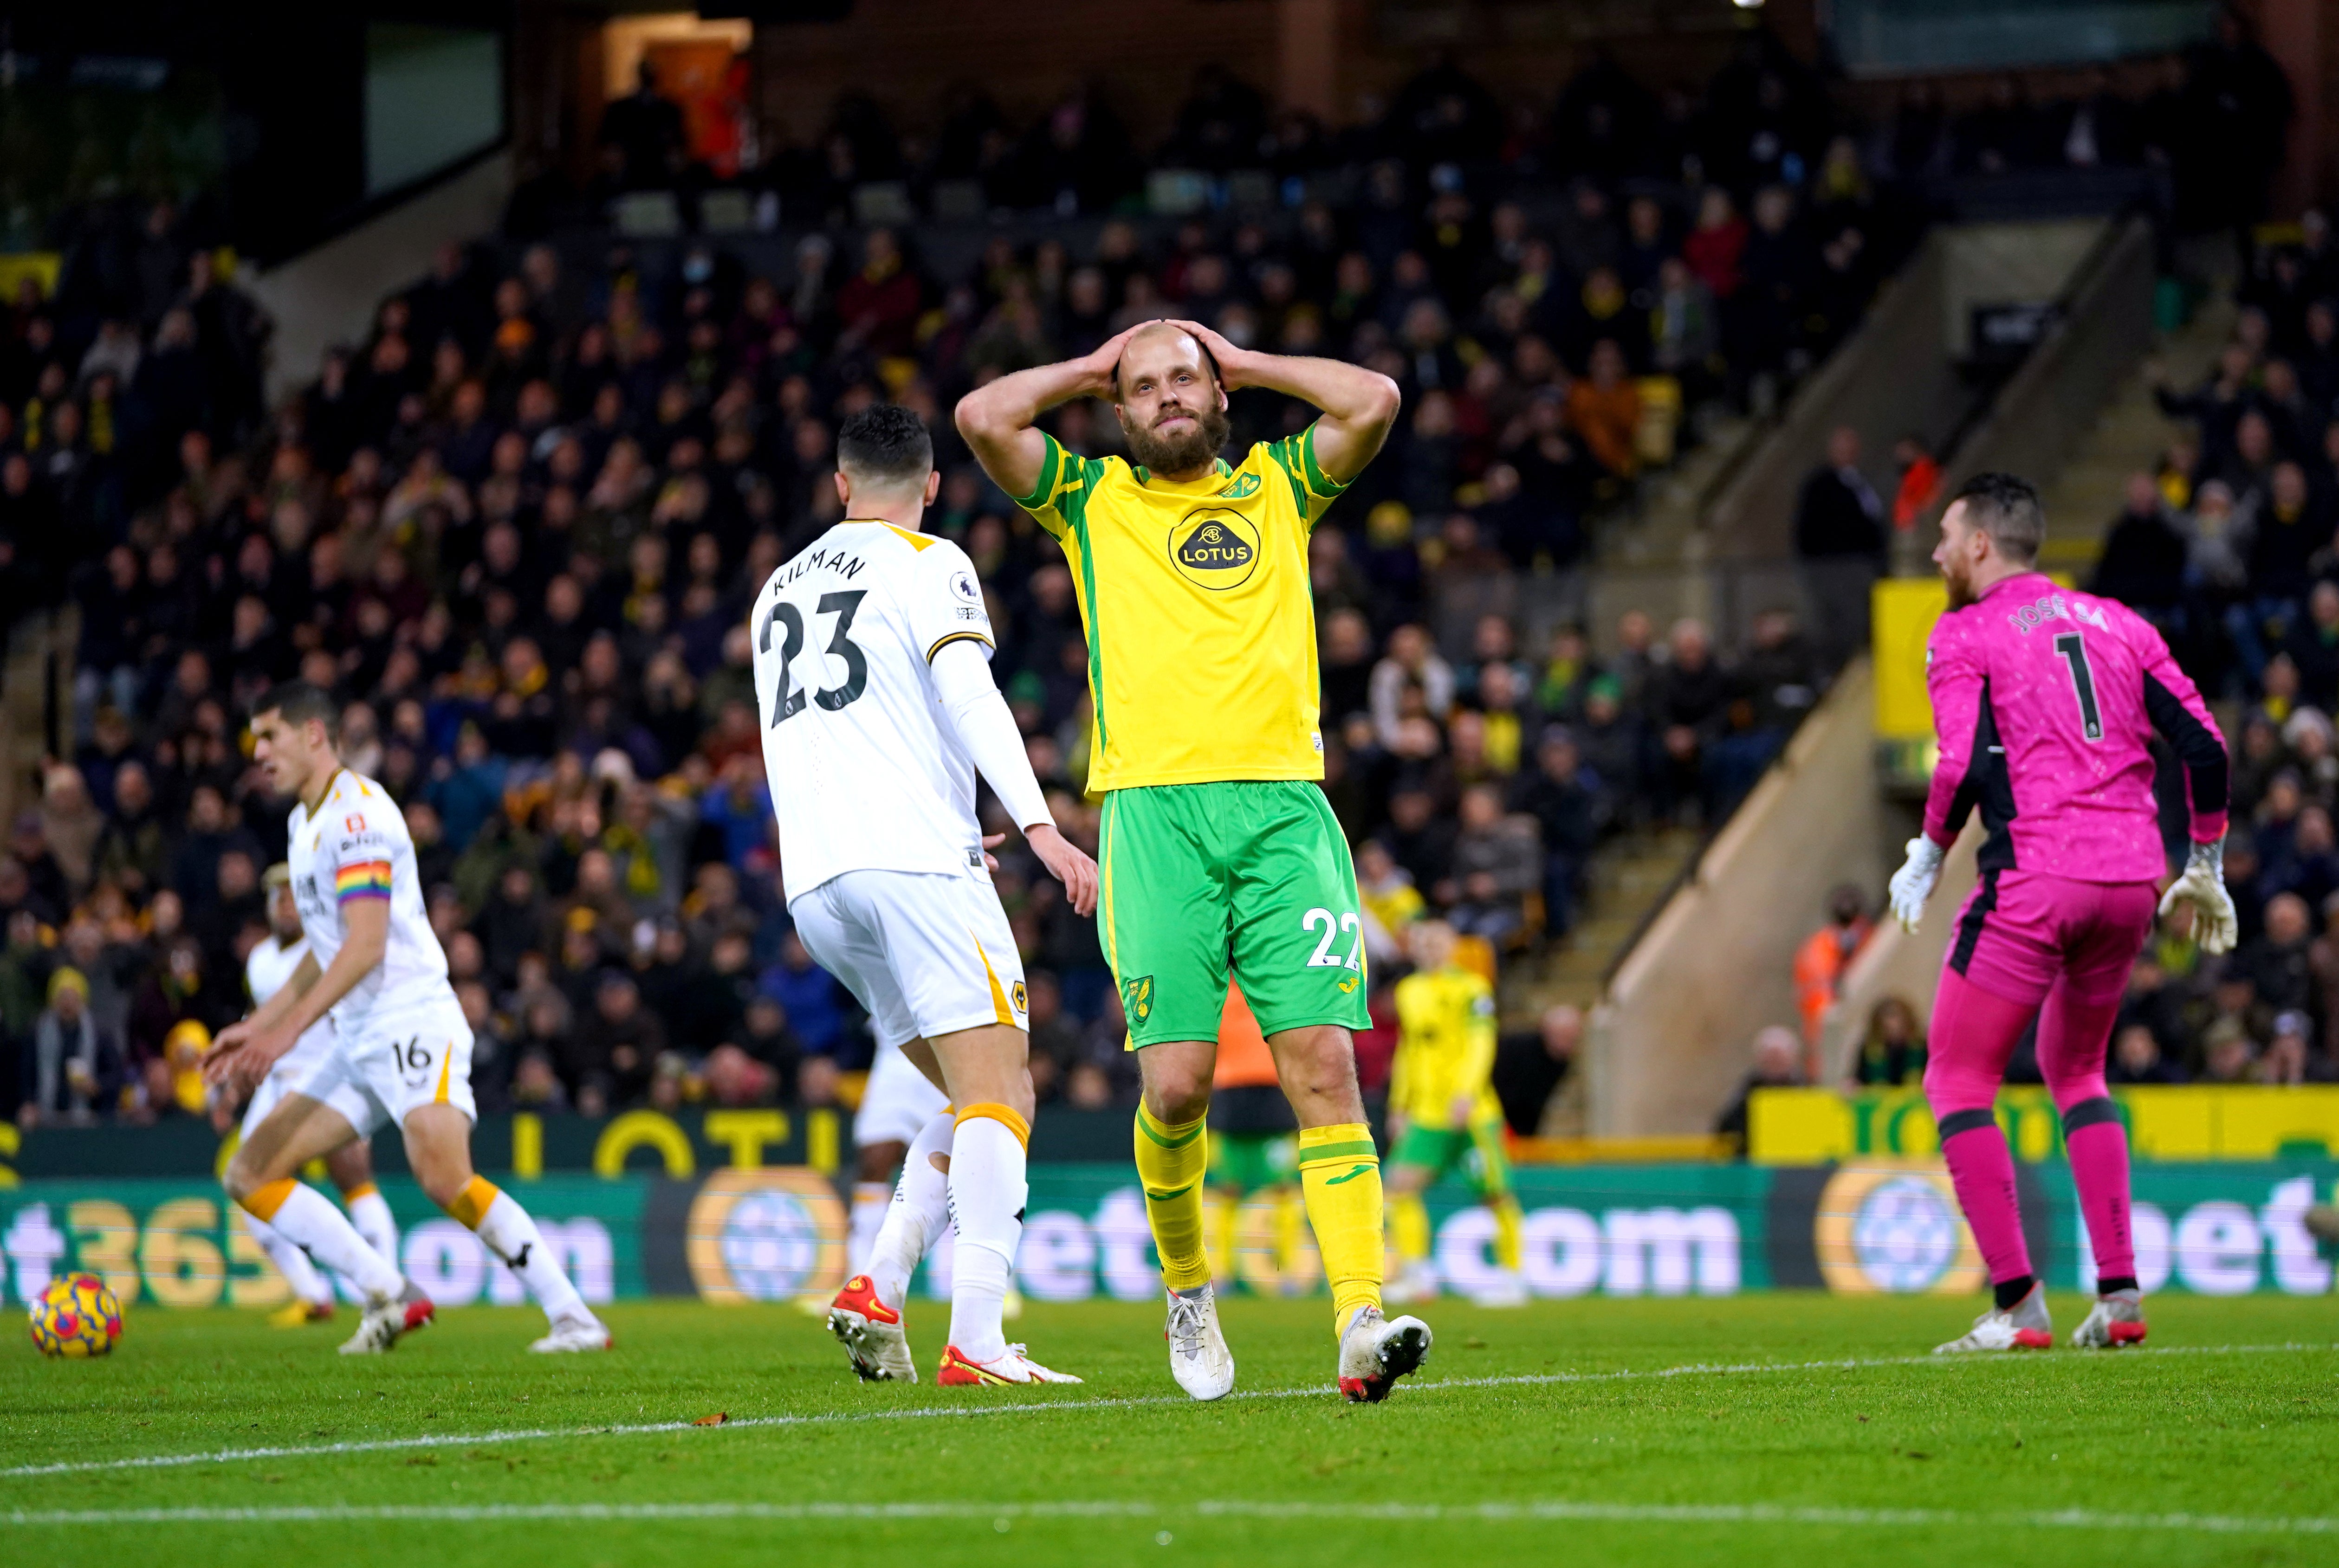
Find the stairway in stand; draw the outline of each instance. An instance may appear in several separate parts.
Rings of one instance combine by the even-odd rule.
[[[2209,266],[2209,294],[2186,326],[2157,341],[2151,354],[2133,368],[2066,464],[2042,487],[2048,529],[2039,563],[2048,571],[2067,574],[2083,587],[2092,573],[2111,522],[2123,507],[2126,480],[2134,472],[2154,470],[2178,423],[2163,415],[2155,399],[2151,368],[2156,360],[2169,387],[2189,392],[2210,374],[2219,352],[2230,339],[2238,312],[2232,300],[2234,262],[2221,242]]]

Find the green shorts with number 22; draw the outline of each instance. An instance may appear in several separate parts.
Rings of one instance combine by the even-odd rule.
[[[1309,781],[1241,781],[1130,787],[1105,794],[1100,839],[1100,934],[1127,1013],[1131,1049],[1176,1040],[1216,1040],[1231,971],[1265,1034],[1313,1024],[1367,1029],[1366,961],[1355,873],[1344,836],[1320,786]]]

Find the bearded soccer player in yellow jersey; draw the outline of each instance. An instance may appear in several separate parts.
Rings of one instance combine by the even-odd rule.
[[[1389,1180],[1392,1239],[1404,1271],[1389,1291],[1392,1299],[1418,1300],[1436,1294],[1436,1277],[1430,1267],[1430,1225],[1423,1194],[1450,1169],[1461,1169],[1495,1218],[1496,1272],[1491,1279],[1469,1282],[1469,1294],[1484,1306],[1524,1305],[1521,1211],[1511,1188],[1501,1108],[1490,1084],[1496,1047],[1497,1018],[1494,989],[1485,976],[1457,962],[1456,932],[1441,920],[1417,922],[1407,932],[1415,970],[1394,991],[1399,1033],[1387,1103],[1396,1141],[1390,1157]]]
[[[1220,1019],[1231,969],[1264,1032],[1299,1127],[1299,1179],[1334,1299],[1339,1386],[1351,1400],[1377,1401],[1428,1351],[1427,1326],[1381,1313],[1382,1206],[1378,1160],[1356,1080],[1351,1031],[1368,1026],[1359,898],[1347,845],[1323,794],[1318,676],[1308,559],[1309,529],[1381,447],[1400,409],[1397,387],[1382,374],[1334,360],[1256,353],[1193,321],[1151,321],[1126,330],[1082,359],[1002,376],[960,402],[956,423],[985,468],[1066,550],[1088,635],[1094,728],[1089,787],[1103,794],[1099,920],[1145,1084],[1133,1143],[1168,1293],[1172,1375],[1197,1399],[1231,1391],[1234,1366],[1218,1323],[1202,1229],[1208,1110]],[[1223,460],[1229,391],[1259,387],[1311,403],[1323,414],[1303,432]],[[1110,400],[1128,440],[1130,460],[1069,453],[1035,424],[1045,409],[1086,395]]]

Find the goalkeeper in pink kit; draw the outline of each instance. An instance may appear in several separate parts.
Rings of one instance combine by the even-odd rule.
[[[2011,1052],[2035,1016],[2038,1062],[2063,1123],[2067,1151],[2097,1262],[2099,1298],[2072,1343],[2107,1348],[2140,1342],[2147,1335],[2133,1258],[2127,1140],[2105,1079],[2107,1043],[2131,967],[2158,913],[2189,903],[2203,950],[2224,952],[2235,942],[2235,910],[2221,876],[2229,770],[2224,741],[2198,694],[2152,626],[2119,603],[2058,587],[2034,567],[2045,525],[2037,492],[2018,478],[1986,473],[1968,482],[1945,511],[1934,558],[1948,586],[1949,606],[1929,639],[1928,681],[1940,746],[1920,835],[1890,883],[1894,914],[1913,932],[1948,848],[1977,806],[1988,836],[1978,854],[1979,880],[1955,925],[1930,1024],[1925,1088],[1956,1192],[1989,1271],[1996,1301],[1968,1333],[1936,1353],[2048,1347],[2053,1329],[2022,1234],[2013,1162],[1992,1108]],[[2185,872],[2160,895],[2166,867],[2153,793],[2152,733],[2171,744],[2187,773],[2192,849]]]

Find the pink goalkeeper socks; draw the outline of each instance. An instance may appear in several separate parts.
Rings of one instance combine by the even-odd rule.
[[[2093,1250],[2098,1278],[2133,1278],[2137,1271],[2130,1220],[2129,1155],[2125,1129],[2117,1119],[2107,1119],[2067,1133],[2067,1151]]]
[[[1992,1107],[2008,1060],[2034,1010],[1984,991],[1953,971],[1943,974],[1929,1035],[1929,1060],[1925,1087],[1955,1190],[1993,1282],[2016,1279],[2032,1272],[2021,1224],[2012,1158]]]
[[[1946,1124],[1942,1147],[1958,1198],[1994,1283],[2018,1278],[2032,1272],[2021,1224],[2013,1163],[2006,1141],[1990,1111],[1959,1113],[1981,1116],[1986,1121],[1969,1125],[1951,1136]]]

